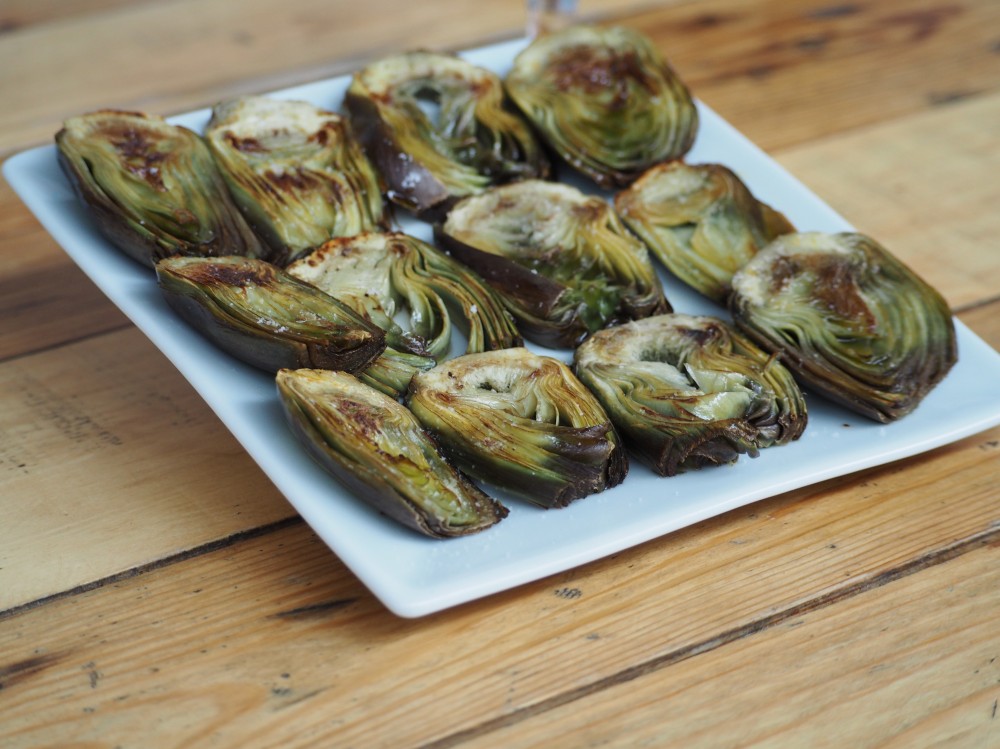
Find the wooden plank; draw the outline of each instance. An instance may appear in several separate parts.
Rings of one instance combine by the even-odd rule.
[[[131,8],[144,4],[164,3],[159,0],[5,0],[0,10],[0,33],[22,30],[30,26],[56,22],[63,23],[80,16],[108,17],[107,11],[120,8]],[[610,13],[622,13],[636,10],[646,5],[652,5],[654,0],[577,0],[578,11],[583,18],[589,18]],[[301,0],[287,0],[282,5],[282,12],[295,14],[298,7],[302,5]],[[675,4],[686,0],[658,0],[658,5]],[[510,0],[509,4],[514,5],[521,0]]]
[[[574,746],[628,747],[643,746],[893,747],[938,746],[988,747],[1000,744],[1000,719],[996,708],[1000,693],[1000,633],[995,622],[1000,602],[1000,545],[994,543],[948,562],[821,609],[790,618],[764,632],[614,684],[592,694],[475,738],[476,747],[552,747],[571,734]]]
[[[38,599],[242,531],[295,515],[292,509],[180,375],[134,328],[0,366],[0,392],[4,393],[4,407],[0,414],[0,493],[5,499],[4,521],[0,525],[0,610]],[[37,565],[40,547],[51,564]]]
[[[716,0],[689,4],[667,12],[652,11],[627,22],[651,35],[697,94],[766,151],[894,118],[966,97],[996,92],[1000,83],[1000,56],[996,52],[996,31],[1000,26],[1000,5],[989,0],[867,0],[844,3],[827,0],[803,0],[795,3],[773,0],[748,4],[735,0]]]
[[[1000,94],[970,99],[899,120],[846,133],[778,152],[778,160],[862,231],[882,240],[890,250],[941,290],[953,308],[1000,296],[1000,253],[995,251],[1000,233],[1000,178],[1000,128],[986,124],[1000,122]]]
[[[815,608],[819,603],[847,598],[912,570],[997,540],[996,470],[1000,447],[1000,428],[926,455],[768,500],[558,576],[414,622],[388,615],[304,526],[298,525],[0,619],[5,735],[11,748],[98,740],[110,745],[196,745],[210,737],[214,746],[277,745],[412,746],[479,729],[486,722],[553,704],[689,653],[703,651]],[[950,618],[979,628],[985,615],[995,638],[995,597],[984,615],[981,603]]]
[[[167,113],[207,105],[232,94],[264,91],[349,70],[363,59],[413,47],[454,48],[518,34],[523,27],[523,7],[517,2],[483,4],[472,14],[460,0],[437,0],[431,11],[425,3],[376,0],[360,5],[344,0],[290,0],[278,14],[267,0],[179,0],[169,3],[144,3],[74,18],[69,22],[11,32],[0,37],[0,85],[10,102],[0,113],[0,152],[50,138],[65,117],[102,106],[121,106]],[[747,5],[738,0],[702,0],[658,8],[627,22],[651,34],[697,93],[767,149],[921,110],[939,101],[998,89],[1000,58],[993,49],[1000,8],[989,0],[886,0],[833,4],[828,0],[809,0],[792,4],[774,0]],[[624,0],[594,1],[583,8],[587,17],[624,12],[643,4]],[[198,33],[189,30],[193,18],[198,18]],[[46,54],[38,55],[38,46],[44,37]]]
[[[139,2],[156,0],[5,0],[0,9],[0,33],[9,33],[29,27],[56,21],[64,23],[68,20],[81,16],[96,14],[110,9],[134,5]]]
[[[178,0],[140,3],[74,17],[69,22],[27,27],[0,35],[0,87],[10,100],[0,113],[0,154],[24,145],[48,140],[67,116],[104,107],[138,108],[164,114],[209,105],[227,96],[264,91],[348,71],[373,57],[415,48],[460,48],[523,34],[526,16],[523,2],[483,3],[472,12],[464,0],[435,0],[434,4],[376,0],[361,4],[348,0],[287,0],[278,8],[269,0]],[[625,11],[647,4],[630,0],[588,0],[580,6],[583,18]]]
[[[63,251],[16,200],[9,186],[0,181],[0,216],[11,217],[4,223],[17,225],[8,233],[0,225],[0,318],[5,322],[0,328],[0,361],[129,325],[128,320],[70,260]]]

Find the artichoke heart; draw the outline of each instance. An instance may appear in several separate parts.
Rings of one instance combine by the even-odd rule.
[[[765,349],[779,356],[803,381],[835,401],[879,422],[891,422],[911,412],[958,360],[954,324],[947,304],[940,294],[872,238],[856,233],[830,234],[811,232],[783,235],[760,251],[734,278],[730,306],[736,324]]]
[[[222,349],[243,361],[266,371],[275,372],[279,369],[304,367],[357,371],[368,367],[385,349],[385,332],[334,298],[263,261],[241,257],[195,258],[177,256],[161,260],[156,267],[158,281],[168,303],[186,321]]]
[[[581,381],[595,394],[630,448],[662,476],[672,476],[682,470],[732,462],[741,454],[757,455],[759,448],[783,444],[800,437],[808,419],[804,399],[789,370],[722,321],[713,317],[672,314],[652,317],[600,331],[581,345],[575,353],[575,370]]]
[[[353,139],[347,119],[306,102],[277,100],[262,96],[251,96],[222,102],[215,107],[204,135],[237,204],[272,248],[274,262],[283,265],[333,237],[348,236],[388,226],[378,179],[358,142]]]
[[[177,255],[204,256],[235,255],[264,258],[268,253],[231,199],[223,179],[204,141],[196,133],[145,113],[105,110],[69,118],[55,137],[59,161],[75,191],[88,210],[102,233],[128,256],[151,268],[162,258]]]
[[[452,332],[452,316],[457,313],[468,336],[467,353],[521,345],[521,339],[512,318],[491,288],[472,271],[426,243],[402,233],[370,233],[332,240],[288,267],[287,272],[335,297],[386,331],[388,348],[376,368],[365,373],[369,383],[379,387],[385,385],[402,395],[414,371],[432,368],[436,361],[449,354]],[[393,319],[400,302],[410,309],[410,330],[405,330]]]
[[[408,405],[420,421],[437,437],[444,449],[460,467],[477,477],[547,508],[565,506],[572,501],[614,486],[624,480],[629,465],[614,428],[599,404],[566,365],[554,359],[537,355],[521,347],[461,356],[438,365],[430,371],[416,374],[411,382]]]
[[[698,113],[688,90],[646,37],[624,27],[575,26],[537,38],[516,57],[505,82],[509,94],[553,149],[567,163],[605,188],[627,185],[650,166],[683,156],[692,146],[698,129]]]
[[[479,489],[442,457],[436,445],[408,410],[394,400],[367,386],[350,374],[326,370],[305,369],[293,370],[284,369],[277,373],[276,383],[281,402],[292,430],[319,463],[352,491],[389,517],[428,536],[442,538],[473,534],[494,525],[507,515],[506,509]]]
[[[545,153],[530,126],[506,100],[501,80],[495,74],[452,55],[423,51],[415,51],[382,59],[355,73],[344,101],[359,139],[384,180],[390,199],[422,217],[434,219],[442,216],[459,197],[480,192],[490,185],[518,179],[548,176],[549,166]]]
[[[655,166],[615,197],[615,207],[622,219],[647,245],[662,263],[683,282],[716,302],[724,304],[729,294],[732,276],[764,246],[778,236],[796,230],[784,216],[767,205],[756,200],[741,180],[728,168],[715,164],[689,165],[679,161]]]
[[[437,233],[441,243],[456,257],[491,283],[510,308],[526,337],[544,345],[571,348],[596,330],[618,323],[671,310],[644,245],[631,235],[606,201],[568,186],[533,179],[493,188],[483,194],[466,198],[454,207]]]

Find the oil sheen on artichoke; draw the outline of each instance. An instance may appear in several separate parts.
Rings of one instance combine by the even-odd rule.
[[[451,212],[436,234],[452,255],[474,269],[490,283],[512,311],[526,337],[546,346],[572,347],[597,330],[621,322],[670,310],[645,246],[629,233],[607,202],[566,185],[530,180],[492,188],[483,194],[464,199]]]
[[[86,206],[101,232],[128,256],[152,268],[158,260],[174,255],[207,256],[234,255],[265,257],[268,253],[231,199],[221,175],[205,143],[196,133],[153,115],[113,110],[103,110],[68,119],[55,137],[60,164],[78,196]]]
[[[505,84],[510,95],[556,153],[570,165],[606,188],[625,186],[652,165],[683,156],[692,147],[698,128],[698,113],[688,90],[647,38],[625,27],[600,27],[580,25],[539,37],[517,56]]]
[[[873,239],[862,234],[809,232],[784,235],[760,251],[734,278],[730,306],[736,324],[765,349],[779,356],[803,381],[835,401],[876,421],[889,422],[907,415],[941,381],[958,358],[953,319],[946,302],[940,294]]]
[[[240,257],[200,258],[174,257],[161,260],[156,267],[159,284],[167,301],[181,317],[221,348],[244,362],[270,372],[283,368],[309,367],[357,371],[367,368],[385,349],[385,335],[382,330],[330,296],[263,261]]]
[[[656,316],[601,331],[582,344],[575,353],[575,370],[581,380],[597,397],[630,448],[661,475],[670,476],[687,469],[732,462],[742,454],[757,455],[759,448],[784,444],[799,437],[807,424],[806,406],[801,391],[786,368],[723,321],[713,317],[671,314]]]
[[[614,486],[623,481],[628,469],[627,458],[611,422],[597,401],[564,364],[550,357],[539,356],[521,347],[497,351],[465,355],[442,363],[430,371],[416,374],[411,382],[408,405],[420,421],[438,438],[446,452],[465,470],[483,480],[544,507],[562,507],[575,500]]]
[[[280,400],[292,430],[317,461],[352,491],[387,516],[428,536],[442,538],[466,535],[485,530],[506,516],[507,510],[479,489],[442,457],[435,444],[408,410],[393,399],[362,383],[350,374],[326,370],[279,370],[276,380]]]

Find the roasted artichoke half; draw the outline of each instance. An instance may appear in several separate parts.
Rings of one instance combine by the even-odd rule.
[[[871,237],[855,233],[829,234],[814,232],[785,235],[765,247],[734,277],[730,306],[735,322],[762,347],[776,354],[807,383],[828,397],[876,421],[889,422],[908,414],[947,373],[958,358],[953,319],[943,297]]]
[[[688,89],[661,57],[651,42],[639,33],[623,27],[574,26],[536,39],[516,57],[505,82],[510,96],[561,158],[604,188],[625,186],[654,164],[681,157],[692,147],[698,127],[698,114]]]
[[[426,535],[441,538],[473,534],[494,525],[507,515],[507,510],[479,489],[442,457],[435,444],[410,412],[396,401],[365,385],[350,374],[326,370],[305,369],[293,370],[284,369],[278,372],[276,380],[279,397],[292,430],[319,463],[351,490],[386,515]]]
[[[460,466],[481,479],[546,508],[565,506],[572,501],[614,486],[624,480],[629,464],[613,427],[600,405],[566,365],[554,359],[537,355],[523,347],[461,356],[445,362],[429,371],[416,374],[411,382],[408,404],[415,415],[438,439],[446,453]]]
[[[687,469],[732,462],[741,454],[757,455],[759,448],[783,444],[798,438],[806,426],[807,412],[802,393],[787,369],[723,321],[713,317],[670,314],[648,318],[598,332],[581,345],[575,353],[575,370],[580,379],[597,397],[628,446],[660,475],[670,476]]]
[[[614,324],[671,310],[644,245],[629,233],[608,203],[599,197],[587,196],[572,187],[534,179],[493,188],[458,203],[437,232],[439,240],[454,256],[484,277],[507,303],[526,337],[552,347],[573,347],[594,331]]]
[[[274,372],[281,368],[314,368],[359,371],[369,366],[385,349],[385,333],[334,298],[263,261],[243,257],[195,258],[178,256],[161,260],[156,267],[158,281],[168,303],[178,314],[219,347],[243,361],[266,371]]]
[[[160,258],[179,254],[197,256],[240,255],[263,258],[268,252],[235,206],[208,148],[198,134],[146,113],[104,110],[69,118],[55,137],[59,161],[80,200],[86,205],[102,233],[130,257],[152,268]]]
[[[715,164],[690,165],[676,161],[653,167],[614,199],[616,210],[628,227],[642,239],[662,263],[679,279],[714,301],[724,304],[729,294],[732,276],[761,248],[778,236],[795,230],[791,223],[780,213],[755,199],[743,182],[728,168]]]
[[[386,331],[388,348],[381,358],[364,376],[371,384],[403,393],[414,371],[429,368],[450,352],[454,315],[458,315],[468,336],[467,353],[522,345],[513,319],[490,287],[472,271],[428,244],[403,233],[387,233],[370,233],[330,241],[287,268],[289,273],[335,297]],[[394,319],[399,303],[409,308],[410,330],[404,330]]]
[[[549,166],[544,152],[529,124],[506,101],[501,80],[493,73],[449,54],[417,51],[381,59],[355,74],[345,97],[345,105],[357,133],[384,180],[388,197],[421,217],[439,219],[459,197],[480,192],[490,185],[517,179],[548,176]]]
[[[358,142],[352,137],[348,121],[339,115],[300,101],[284,101],[258,95],[225,101],[215,107],[204,135],[238,205],[273,250],[272,260],[283,265],[332,237],[349,236],[387,226],[378,178]]]

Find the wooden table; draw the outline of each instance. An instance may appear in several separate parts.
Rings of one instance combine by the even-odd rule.
[[[185,381],[72,264],[4,184],[0,185],[0,701],[0,746],[21,747],[787,746],[1000,747],[1000,428],[917,457],[769,499],[561,575],[422,619],[405,621],[387,612],[297,516]],[[694,91],[861,229],[875,236],[940,289],[961,319],[996,349],[1000,342],[1000,5],[993,0],[709,0],[659,3],[584,0],[583,14],[603,20],[613,16],[653,37]],[[108,105],[169,113],[346,71],[378,55],[414,46],[455,49],[517,35],[523,22],[521,2],[438,0],[282,0],[8,0],[0,6],[0,156],[50,140],[64,117]]]

